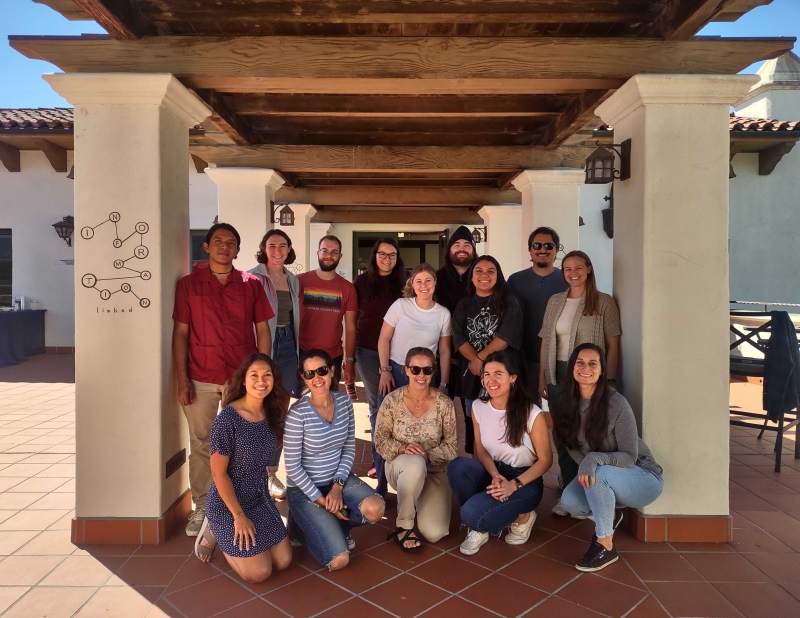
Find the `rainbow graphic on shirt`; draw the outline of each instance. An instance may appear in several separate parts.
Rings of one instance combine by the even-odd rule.
[[[310,287],[304,289],[303,298],[303,305],[305,309],[320,310],[329,311],[333,310],[340,311],[342,307],[342,296],[340,291]]]

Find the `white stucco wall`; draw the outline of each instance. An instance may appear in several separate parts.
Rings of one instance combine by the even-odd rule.
[[[61,346],[68,347],[74,346],[74,266],[60,264],[58,260],[73,260],[73,249],[58,237],[52,225],[73,212],[73,181],[67,178],[67,173],[55,173],[42,151],[21,151],[21,172],[10,173],[0,164],[0,228],[10,228],[12,232],[12,292],[15,297],[23,295],[39,302],[39,307],[47,310],[45,321],[45,345],[51,347]],[[68,152],[68,169],[72,164],[72,152]]]
[[[603,229],[602,210],[610,206],[610,202],[602,199],[609,195],[612,184],[606,185],[581,185],[580,190],[580,215],[584,221],[584,226],[579,227],[579,248],[589,256],[593,263],[596,281],[599,291],[611,294],[613,287],[613,240],[608,237]]]
[[[190,214],[190,229],[207,230],[212,226],[218,211],[217,196],[217,187],[207,174],[197,172],[194,164],[190,160],[189,167],[189,192]]]

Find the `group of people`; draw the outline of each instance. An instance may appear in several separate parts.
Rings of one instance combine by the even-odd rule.
[[[490,255],[478,256],[472,234],[462,225],[450,237],[442,269],[421,263],[407,275],[397,242],[389,237],[375,242],[366,271],[350,282],[336,272],[343,251],[336,236],[323,236],[317,250],[318,269],[295,276],[286,267],[296,259],[290,238],[283,230],[270,230],[259,245],[257,267],[246,273],[232,267],[240,248],[240,235],[231,225],[219,223],[210,228],[204,243],[210,264],[179,280],[175,298],[173,346],[179,400],[188,421],[190,437],[189,477],[194,508],[185,532],[196,537],[195,554],[207,562],[218,545],[232,568],[247,582],[259,582],[291,563],[291,545],[302,545],[330,571],[346,567],[355,542],[350,533],[353,527],[382,520],[388,485],[397,492],[397,516],[392,537],[402,551],[417,552],[449,534],[453,495],[468,533],[459,550],[469,556],[506,529],[505,543],[522,544],[529,539],[543,491],[543,477],[554,461],[547,420],[539,405],[547,398],[564,493],[552,513],[594,520],[596,533],[576,569],[595,572],[619,559],[612,540],[624,507],[643,507],[659,497],[663,486],[662,471],[638,434],[632,410],[616,387],[620,321],[615,300],[597,290],[591,260],[580,250],[565,254],[560,269],[553,265],[560,247],[558,233],[545,227],[534,230],[528,240],[532,266],[505,279],[500,263]],[[366,391],[372,437],[374,490],[352,472],[356,445],[352,398],[337,389],[340,381],[354,385],[357,370]],[[465,456],[460,457],[454,399],[459,399],[466,420]],[[287,498],[290,516],[285,528],[273,500]],[[281,454],[285,459],[286,485],[276,475]]]

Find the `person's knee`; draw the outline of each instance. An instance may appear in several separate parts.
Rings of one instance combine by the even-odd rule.
[[[361,504],[360,509],[365,519],[371,523],[375,523],[381,520],[383,516],[385,508],[383,500],[379,496],[375,495],[365,499]]]
[[[411,487],[420,485],[424,482],[427,475],[427,471],[426,464],[423,458],[418,456],[408,456],[408,459],[404,460],[402,464],[402,469],[397,479],[398,486],[411,488]]]
[[[431,543],[435,543],[437,542],[449,534],[449,526],[418,520],[418,528],[420,533],[427,542]]]
[[[272,558],[272,566],[273,570],[277,571],[281,571],[287,569],[291,564],[292,560],[292,556],[291,551],[287,552],[282,552]]]
[[[348,565],[349,561],[349,552],[343,552],[335,557],[329,564],[329,570],[334,571],[339,570],[344,568]]]
[[[254,584],[261,583],[268,579],[272,572],[272,565],[268,563],[264,564],[256,565],[246,569],[241,574],[241,579],[247,583]]]
[[[595,485],[599,484],[608,487],[610,482],[611,477],[615,471],[613,466],[598,466],[595,471]]]
[[[573,487],[571,483],[566,490],[562,493],[561,500],[562,504],[567,511],[571,514],[578,515],[587,514],[589,510],[586,503],[585,496],[579,495],[585,492],[581,486]]]

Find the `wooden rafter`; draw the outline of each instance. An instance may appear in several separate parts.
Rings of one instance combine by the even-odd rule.
[[[68,172],[67,161],[67,150],[64,148],[46,139],[39,138],[34,140],[36,146],[43,151],[54,171],[59,172]]]
[[[10,172],[20,172],[21,170],[20,149],[0,141],[0,163]]]
[[[669,0],[665,5],[658,19],[644,32],[644,36],[659,37],[665,39],[686,40],[691,38],[717,14],[721,12],[727,6],[733,4],[734,0]]]
[[[76,5],[93,17],[95,21],[105,29],[116,39],[125,40],[137,39],[143,36],[158,34],[155,26],[145,18],[136,0],[72,0]]]
[[[329,207],[317,211],[311,221],[325,223],[394,224],[417,224],[421,223],[432,224],[468,224],[483,225],[483,220],[473,208],[438,208],[434,207],[416,208],[368,208],[358,209],[350,207],[339,208]]]
[[[544,144],[550,146],[556,146],[561,144],[594,117],[594,111],[597,106],[610,95],[612,91],[600,90],[587,90],[576,98],[560,116],[552,121],[545,135]]]
[[[514,189],[503,191],[491,188],[451,187],[394,187],[390,188],[374,187],[304,187],[292,189],[282,188],[276,192],[275,200],[282,202],[309,203],[318,206],[448,206],[473,206],[478,207],[489,204],[497,204],[520,203],[520,193]]]
[[[210,121],[237,145],[243,145],[252,144],[258,141],[254,136],[247,120],[231,110],[225,99],[214,90],[202,89],[191,89],[194,94],[212,110]]]

